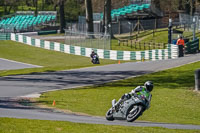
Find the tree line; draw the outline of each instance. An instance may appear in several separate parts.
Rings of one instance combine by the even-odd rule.
[[[93,32],[93,12],[95,12],[97,8],[96,5],[100,5],[97,3],[101,3],[102,7],[101,6],[101,11],[98,12],[104,12],[103,25],[103,31],[104,33],[106,29],[108,33],[111,30],[109,30],[111,22],[111,11],[114,6],[116,7],[125,6],[122,4],[126,4],[130,2],[130,0],[102,0],[104,1],[96,0],[0,0],[0,14],[1,16],[10,14],[20,10],[35,10],[35,14],[37,14],[38,10],[49,10],[58,11],[61,32],[63,32],[63,30],[65,26],[65,22],[68,21],[73,21],[77,20],[79,15],[85,15],[88,29],[88,32]],[[186,12],[187,14],[194,15],[195,9],[199,3],[200,1],[200,0],[152,0],[152,3],[159,9],[165,13],[163,14],[168,14],[169,18],[172,13],[178,11],[176,10],[181,10]]]

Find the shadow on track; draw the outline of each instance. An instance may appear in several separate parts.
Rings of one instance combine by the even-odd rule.
[[[36,103],[34,102],[33,102],[28,99],[21,99],[7,98],[0,98],[0,108],[9,109],[34,109],[36,108],[32,105]]]
[[[45,84],[52,83],[60,86],[63,88],[68,85],[78,85],[76,86],[83,85],[100,84],[108,82],[114,80],[118,80],[133,76],[140,75],[148,73],[151,73],[151,71],[124,71],[112,72],[102,71],[98,72],[90,71],[62,71],[60,72],[56,72],[40,73],[36,73],[29,75],[22,75],[12,76],[2,77],[1,76],[0,81],[8,81],[12,82],[13,81],[29,83],[47,83]]]

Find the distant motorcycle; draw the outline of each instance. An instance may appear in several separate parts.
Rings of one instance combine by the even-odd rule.
[[[116,100],[112,100],[112,107],[107,111],[106,115],[106,119],[110,121],[112,121],[116,119],[121,120],[127,120],[128,122],[132,122],[136,120],[139,116],[141,116],[144,111],[149,108],[151,99],[151,96],[148,97],[144,94],[139,95],[135,94],[136,95],[131,96],[131,98],[123,102],[117,107],[115,106]]]
[[[95,64],[100,64],[99,58],[98,55],[94,55],[92,58],[92,63]]]

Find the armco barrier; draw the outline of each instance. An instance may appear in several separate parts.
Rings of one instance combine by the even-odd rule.
[[[186,42],[186,54],[191,54],[196,53],[200,50],[199,47],[199,39],[196,39],[196,40],[188,42],[187,44]]]
[[[46,49],[51,50],[58,51],[70,54],[80,55],[83,56],[90,57],[92,50],[96,51],[99,56],[99,58],[103,59],[120,60],[144,60],[142,59],[149,60],[156,60],[171,59],[178,58],[178,49],[177,45],[175,45],[169,44],[167,49],[150,50],[140,51],[122,51],[110,50],[98,49],[88,48],[76,46],[69,45],[55,42],[46,41],[29,37],[27,36],[12,33],[11,36],[11,40],[23,43],[29,45]]]
[[[52,34],[56,34],[57,32],[57,30],[51,30],[49,31],[40,31],[39,30],[38,35],[43,35]]]

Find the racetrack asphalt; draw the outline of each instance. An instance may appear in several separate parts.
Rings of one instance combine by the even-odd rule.
[[[106,82],[110,82],[114,80],[118,80],[145,74],[151,73],[176,67],[195,62],[200,61],[200,53],[195,55],[191,55],[177,59],[157,61],[135,62],[126,63],[120,64],[115,64],[103,66],[91,67],[79,69],[65,71],[42,73],[38,73],[27,75],[8,76],[4,77],[0,77],[0,112],[0,117],[23,118],[31,119],[52,120],[68,121],[72,122],[83,123],[90,123],[97,124],[114,125],[133,126],[162,127],[176,129],[196,129],[200,130],[200,126],[196,125],[167,124],[165,123],[137,122],[129,123],[122,121],[116,121],[110,122],[105,120],[105,118],[101,117],[84,116],[80,115],[70,114],[60,112],[56,112],[48,110],[29,107],[20,107],[13,104],[11,99],[32,94],[36,94],[48,91],[56,90],[61,89],[67,89],[96,84],[101,84]]]
[[[41,66],[29,64],[15,61],[10,60],[6,59],[0,58],[0,70],[10,70],[21,69],[30,68],[41,67]]]

